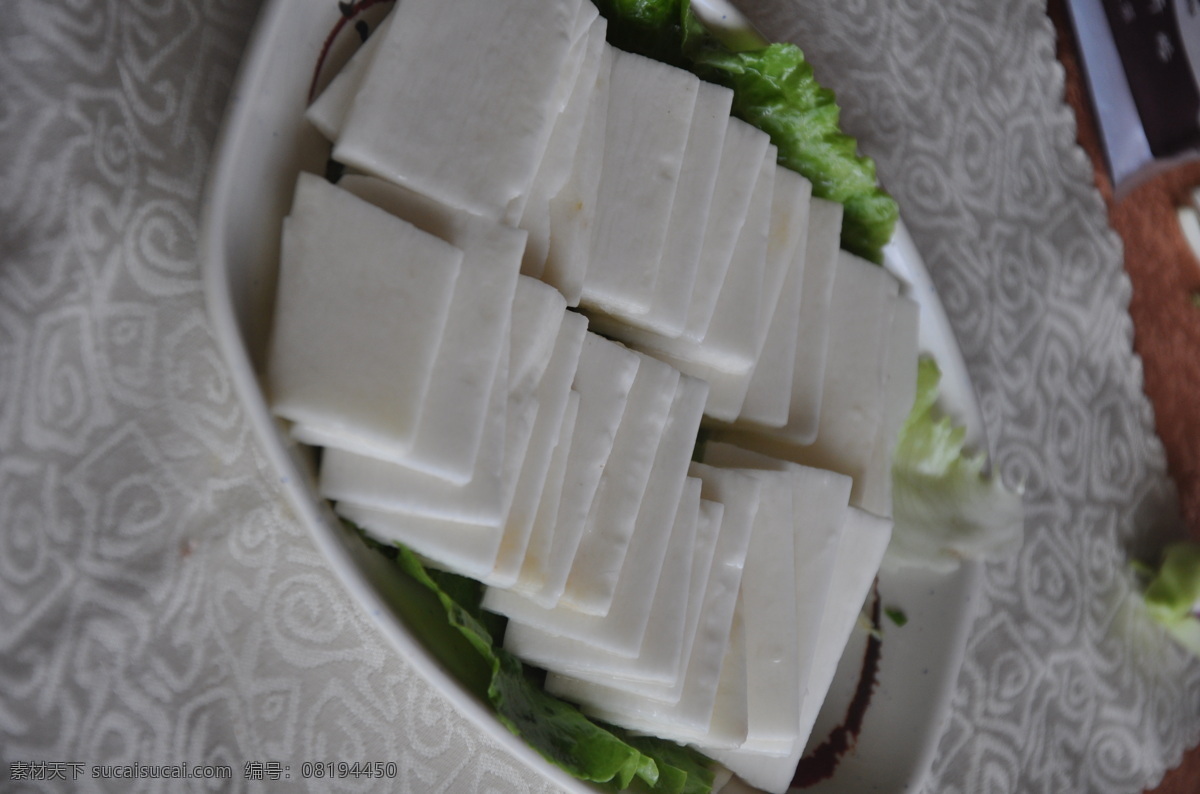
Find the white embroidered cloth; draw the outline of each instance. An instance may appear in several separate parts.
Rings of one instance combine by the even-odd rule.
[[[72,1],[13,0],[0,17],[0,763],[0,789],[23,791],[296,790],[303,760],[395,761],[395,781],[310,779],[311,791],[544,792],[553,788],[461,718],[393,650],[343,591],[265,471],[213,340],[204,308],[196,248],[204,178],[224,103],[258,5],[230,0]],[[979,393],[997,469],[1027,490],[1028,539],[1016,560],[992,566],[929,789],[941,792],[1136,792],[1156,782],[1200,736],[1200,666],[1126,609],[1128,551],[1154,547],[1175,521],[1173,498],[1134,356],[1119,243],[1108,227],[1065,105],[1050,21],[1037,0],[810,2],[754,4],[771,37],[797,39],[842,102],[845,124],[877,162],[940,289]],[[233,781],[103,781],[86,776],[95,764],[231,765]],[[80,765],[86,774],[74,784],[9,780],[35,762]],[[272,783],[273,763],[292,766],[291,781]]]

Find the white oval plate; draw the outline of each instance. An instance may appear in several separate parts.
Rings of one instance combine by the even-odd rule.
[[[470,695],[421,645],[398,616],[390,566],[345,528],[315,491],[312,467],[304,448],[289,440],[269,411],[259,377],[269,335],[282,218],[290,207],[296,176],[301,169],[323,174],[329,147],[303,118],[316,64],[327,47],[325,80],[359,43],[352,24],[345,24],[337,36],[329,36],[341,17],[336,0],[266,0],[233,87],[211,168],[202,222],[201,253],[207,302],[213,329],[246,414],[298,520],[305,524],[341,582],[399,652],[463,714],[528,765],[568,792],[594,791],[547,763],[497,721],[487,705]],[[964,649],[978,585],[979,565],[968,563],[949,575],[914,569],[881,572],[880,591],[886,605],[902,608],[909,620],[904,628],[886,628],[876,689],[855,747],[842,758],[833,776],[805,792],[917,791],[927,774],[946,718]],[[935,355],[943,370],[943,403],[965,424],[978,444],[982,425],[961,354],[915,247],[902,227],[886,253],[886,265],[908,283],[921,308],[921,348]],[[817,742],[842,719],[848,694],[856,686],[865,634],[856,632],[814,736]],[[379,13],[391,4],[383,2],[365,13]]]

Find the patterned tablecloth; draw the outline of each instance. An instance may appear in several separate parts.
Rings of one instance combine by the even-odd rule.
[[[204,181],[224,103],[258,4],[231,0],[12,0],[0,18],[0,759],[0,789],[186,791],[164,781],[102,781],[85,773],[101,764],[227,764],[235,771],[225,790],[272,790],[277,765],[332,758],[396,761],[401,775],[389,791],[542,792],[552,788],[451,710],[354,607],[268,477],[213,340],[203,302],[196,247]],[[931,790],[951,792],[1135,792],[1155,783],[1200,736],[1200,666],[1128,609],[1127,557],[1153,549],[1178,529],[1175,501],[1131,349],[1128,282],[1062,93],[1062,77],[1044,4],[1031,0],[981,1],[758,3],[756,16],[774,36],[799,40],[844,106],[844,119],[899,202],[950,314],[978,391],[998,471],[1027,488],[1028,538],[1018,558],[987,568],[985,594],[931,780]],[[75,784],[18,782],[37,762],[85,774]]]

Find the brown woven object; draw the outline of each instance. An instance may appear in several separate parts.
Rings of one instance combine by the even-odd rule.
[[[1081,73],[1077,48],[1063,0],[1049,0],[1049,12],[1058,32],[1058,55],[1066,71],[1066,100],[1074,109],[1078,123],[1078,140],[1094,163],[1096,183],[1108,207],[1110,222],[1125,245],[1125,266],[1132,284],[1130,311],[1135,330],[1134,347],[1143,362],[1145,391],[1154,408],[1156,430],[1164,445],[1169,469],[1178,489],[1182,508],[1191,536],[1200,542],[1200,307],[1193,303],[1193,295],[1200,295],[1200,265],[1180,233],[1175,208],[1189,199],[1192,189],[1200,185],[1200,162],[1192,162],[1157,175],[1116,200],[1108,173],[1087,90]],[[1169,771],[1153,794],[1195,794],[1200,791],[1200,748],[1192,749],[1176,769]]]

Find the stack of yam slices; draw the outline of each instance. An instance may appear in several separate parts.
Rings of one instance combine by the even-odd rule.
[[[842,206],[813,197],[808,180],[779,166],[767,135],[729,115],[732,93],[680,69],[611,47],[605,23],[589,0],[407,0],[400,2],[308,109],[345,173],[337,182],[302,173],[285,227],[266,383],[274,409],[296,440],[322,448],[318,486],[339,513],[381,541],[406,544],[429,563],[485,582],[485,608],[508,616],[505,647],[548,672],[546,688],[606,721],[697,747],[765,791],[785,791],[891,535],[891,447],[914,398],[918,309],[891,273],[839,249]]]

